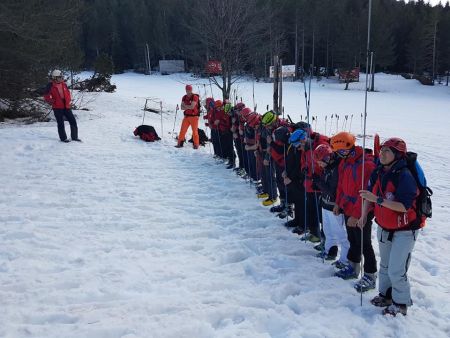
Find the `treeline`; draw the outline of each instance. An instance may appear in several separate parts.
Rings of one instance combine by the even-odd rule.
[[[0,8],[0,110],[8,109],[45,83],[48,72],[56,67],[68,70],[92,69],[99,57],[111,57],[116,73],[128,69],[145,70],[145,45],[147,45],[151,66],[156,68],[160,59],[182,59],[190,71],[202,71],[207,60],[221,60],[227,75],[241,71],[258,77],[267,76],[273,55],[279,55],[285,64],[294,64],[307,71],[312,63],[319,69],[350,68],[364,65],[367,37],[368,0],[120,0],[1,0]],[[376,71],[405,72],[421,75],[434,73],[443,75],[450,70],[450,3],[433,7],[421,0],[407,3],[394,0],[373,0],[371,49],[375,56]],[[229,90],[232,82],[229,78],[224,93]]]
[[[91,0],[86,2],[87,13],[83,18],[80,46],[85,56],[83,66],[90,67],[98,55],[105,52],[112,57],[117,71],[128,69],[145,69],[145,44],[149,45],[151,65],[156,68],[159,59],[183,59],[190,69],[201,69],[207,59],[218,59],[215,51],[207,48],[209,42],[194,31],[199,21],[204,27],[216,24],[218,17],[205,17],[202,8],[213,2],[217,8],[231,6],[234,1],[218,0],[127,0]],[[314,48],[314,65],[327,68],[350,67],[364,65],[367,37],[368,0],[259,0],[252,15],[263,23],[267,35],[255,43],[249,43],[249,54],[254,56],[242,69],[257,75],[265,74],[274,54],[279,54],[286,64],[296,64],[308,69],[311,62]],[[432,73],[434,60],[436,74],[443,74],[450,69],[450,4],[432,7],[422,1],[406,3],[394,0],[373,0],[372,19],[372,47],[377,71],[406,72],[420,75],[425,72]],[[237,25],[239,20],[242,13],[235,12]],[[239,39],[239,36],[229,36],[228,39]]]

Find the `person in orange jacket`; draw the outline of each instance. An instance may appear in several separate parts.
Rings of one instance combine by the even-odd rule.
[[[60,70],[52,70],[51,77],[52,81],[47,86],[44,93],[44,100],[52,106],[57,123],[59,137],[61,141],[66,143],[70,142],[66,135],[64,123],[64,118],[65,116],[70,125],[71,131],[71,139],[74,141],[82,142],[78,137],[78,129],[76,121],[71,109],[71,96],[68,88],[64,81],[63,75]]]
[[[185,136],[187,131],[189,127],[191,127],[193,136],[193,148],[198,150],[199,144],[198,124],[200,112],[199,111],[199,98],[198,94],[194,94],[192,90],[192,86],[188,84],[185,88],[187,94],[183,96],[181,104],[181,109],[184,110],[184,116],[181,127],[178,139],[178,144],[174,147],[179,148],[183,147],[185,140]]]

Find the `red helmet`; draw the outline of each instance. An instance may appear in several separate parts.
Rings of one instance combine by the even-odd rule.
[[[395,138],[390,138],[383,142],[381,146],[382,147],[388,147],[395,150],[396,151],[401,154],[406,155],[407,151],[407,147],[405,142],[402,139],[393,137]]]
[[[314,159],[315,161],[319,161],[328,162],[333,153],[333,151],[330,145],[326,144],[319,144],[315,149],[313,153]]]
[[[245,104],[242,102],[240,102],[236,104],[235,107],[237,110],[241,110],[245,108]]]
[[[222,107],[223,106],[223,102],[220,100],[216,100],[215,103],[215,107],[218,108]]]
[[[247,122],[249,126],[253,128],[257,126],[260,122],[261,120],[261,116],[259,114],[252,112],[254,113],[249,114],[249,116],[247,118]]]
[[[248,117],[252,112],[250,108],[246,107],[248,108],[243,108],[240,112],[241,119],[245,122],[246,120],[247,122]]]

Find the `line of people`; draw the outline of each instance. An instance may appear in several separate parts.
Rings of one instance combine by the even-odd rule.
[[[233,169],[243,178],[250,181],[256,188],[257,197],[263,199],[262,204],[282,218],[293,217],[284,225],[306,240],[316,244],[314,248],[320,252],[316,256],[332,263],[336,269],[335,276],[347,280],[361,278],[353,285],[358,292],[365,292],[374,289],[379,278],[379,294],[370,301],[375,306],[384,307],[383,314],[395,315],[399,314],[406,315],[408,306],[412,305],[409,282],[407,275],[413,249],[420,229],[425,223],[416,212],[416,199],[419,193],[417,184],[406,164],[406,144],[402,139],[390,138],[382,144],[379,156],[374,156],[373,151],[357,145],[354,135],[348,132],[341,132],[331,137],[314,132],[307,122],[291,123],[270,110],[261,116],[240,102],[234,105],[207,97],[205,103],[205,123],[210,129],[215,158],[223,159],[229,169]],[[378,277],[377,262],[372,244],[372,225],[374,217],[378,225],[377,235],[380,249],[380,268]],[[363,272],[359,271],[363,261]]]

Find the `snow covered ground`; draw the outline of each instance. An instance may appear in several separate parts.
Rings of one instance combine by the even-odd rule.
[[[377,292],[363,294],[363,307],[350,282],[333,277],[333,267],[314,257],[314,248],[291,233],[259,203],[251,187],[212,158],[209,147],[196,151],[191,148],[175,149],[172,134],[175,108],[184,92],[184,83],[192,83],[202,96],[210,92],[209,83],[183,75],[149,76],[128,73],[112,77],[118,92],[97,94],[89,112],[77,111],[80,137],[85,143],[60,143],[54,122],[24,126],[0,125],[0,337],[315,337],[450,337],[450,285],[449,250],[450,186],[449,161],[450,91],[448,87],[423,87],[415,81],[387,75],[377,75],[377,92],[369,94],[368,133],[379,132],[382,138],[398,135],[406,140],[410,149],[417,152],[435,194],[433,218],[421,233],[414,252],[410,272],[414,305],[406,317],[386,318],[368,302]],[[332,81],[314,82],[311,91],[311,112],[318,120],[313,124],[319,132],[333,133],[344,128],[360,134],[364,99],[363,84],[352,84],[350,92]],[[131,132],[142,122],[143,96],[161,99],[165,113],[163,140],[159,143],[147,144],[135,138]],[[286,113],[296,120],[305,115],[302,83],[285,83],[283,98]],[[271,101],[272,84],[255,83],[255,95],[260,113]],[[252,106],[252,82],[240,82],[236,94]],[[146,113],[146,122],[160,131],[159,115]],[[336,118],[335,114],[341,115],[336,128]],[[176,130],[181,119],[179,112]]]

